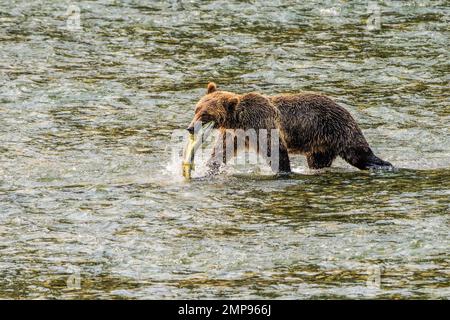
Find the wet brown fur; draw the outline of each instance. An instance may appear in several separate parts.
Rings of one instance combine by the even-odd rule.
[[[392,168],[391,164],[378,158],[374,155],[356,122],[349,112],[329,98],[322,95],[313,93],[293,94],[286,94],[274,96],[265,96],[258,93],[239,94],[223,91],[218,91],[215,83],[209,83],[207,93],[197,104],[194,118],[190,126],[196,121],[204,123],[215,120],[217,129],[272,129],[276,128],[280,130],[280,171],[290,171],[290,167],[288,153],[300,153],[307,157],[308,166],[313,169],[318,169],[331,166],[334,159],[339,156],[352,165],[360,169],[379,168]],[[213,154],[213,160],[219,155]],[[214,167],[218,166],[216,161]]]

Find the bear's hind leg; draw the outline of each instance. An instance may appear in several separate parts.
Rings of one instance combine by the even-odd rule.
[[[340,154],[341,157],[350,164],[356,167],[361,170],[376,169],[389,169],[393,168],[392,164],[377,157],[372,151],[369,147],[362,147],[358,148],[349,148]]]
[[[330,167],[333,161],[336,157],[336,154],[333,152],[315,152],[317,153],[312,153],[307,155],[307,159],[308,167],[311,169],[319,169],[327,167]]]

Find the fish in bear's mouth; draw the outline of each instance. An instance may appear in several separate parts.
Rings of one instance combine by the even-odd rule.
[[[194,162],[195,154],[196,150],[200,147],[202,143],[210,134],[216,123],[212,121],[207,123],[202,126],[200,125],[196,126],[196,128],[200,128],[199,130],[195,130],[194,133],[190,133],[187,144],[185,148],[184,153],[182,165],[182,173],[184,178],[189,179],[191,178],[191,174],[192,170],[195,170]]]

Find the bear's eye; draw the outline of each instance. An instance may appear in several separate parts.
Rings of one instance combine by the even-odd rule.
[[[213,120],[213,119],[212,115],[209,114],[205,112],[205,114],[204,112],[201,116],[202,121],[204,122],[208,122]]]

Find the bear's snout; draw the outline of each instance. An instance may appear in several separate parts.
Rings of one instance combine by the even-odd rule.
[[[191,125],[187,127],[187,131],[191,134],[194,134],[194,130],[195,130],[194,126]]]

